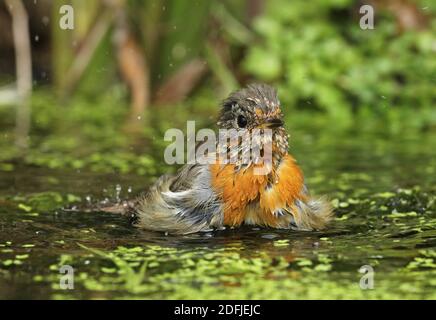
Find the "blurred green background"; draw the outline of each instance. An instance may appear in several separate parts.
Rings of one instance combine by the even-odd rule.
[[[28,36],[31,48],[31,68],[32,92],[24,92],[24,99],[13,90],[17,76],[11,4],[22,1],[5,0],[0,2],[0,114],[1,146],[0,161],[23,159],[28,163],[53,167],[66,165],[76,167],[85,166],[83,158],[111,150],[144,151],[161,145],[162,132],[169,127],[184,127],[185,119],[193,119],[205,126],[213,125],[219,102],[231,91],[251,82],[267,82],[277,87],[289,125],[294,126],[303,122],[320,125],[321,130],[348,130],[352,128],[374,128],[399,133],[406,130],[431,131],[435,129],[436,33],[435,8],[431,1],[377,0],[366,2],[348,0],[314,1],[256,0],[220,1],[122,0],[83,1],[79,0],[23,1],[23,8],[28,17]],[[370,4],[375,11],[374,30],[362,30],[359,24],[362,15],[359,10],[363,4]],[[63,30],[59,25],[66,13],[61,7],[69,4],[74,11],[74,29]]]

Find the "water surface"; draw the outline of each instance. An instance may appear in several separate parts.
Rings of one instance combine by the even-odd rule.
[[[321,232],[301,232],[245,227],[238,229],[176,237],[132,228],[124,218],[113,215],[62,211],[63,205],[129,197],[144,190],[159,174],[118,173],[97,173],[89,168],[73,169],[55,169],[18,162],[3,162],[0,172],[0,298],[40,299],[53,298],[141,298],[222,299],[391,298],[436,298],[436,224],[435,201],[436,137],[431,131],[405,135],[372,132],[356,129],[340,133],[307,126],[295,127],[292,133],[291,151],[304,170],[309,187],[315,194],[327,194],[336,208],[336,219],[328,230]],[[74,290],[64,290],[59,287],[60,276],[59,269],[62,265],[71,265],[75,272]],[[374,289],[362,290],[359,285],[362,275],[358,269],[365,265],[374,269]],[[161,153],[153,155],[157,163],[162,162]]]

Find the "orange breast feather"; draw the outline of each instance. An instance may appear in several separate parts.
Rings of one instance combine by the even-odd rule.
[[[271,226],[275,226],[278,218],[272,214],[275,210],[288,206],[292,208],[295,199],[304,197],[301,193],[304,181],[302,173],[295,161],[290,155],[286,155],[277,169],[272,174],[272,186],[267,187],[268,181],[268,176],[264,175],[257,175],[253,174],[253,166],[244,171],[234,172],[234,165],[228,164],[227,165],[215,164],[210,166],[213,187],[222,197],[224,204],[224,225],[236,226],[239,225],[244,221],[247,211],[247,205],[254,200],[259,200],[260,209],[255,220],[260,224]]]

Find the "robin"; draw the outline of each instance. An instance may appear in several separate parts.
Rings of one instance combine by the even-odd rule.
[[[288,152],[288,135],[283,125],[283,116],[275,89],[265,84],[253,84],[233,93],[223,103],[217,124],[220,129],[251,132],[258,128],[271,130],[271,169],[259,174],[256,170],[260,164],[252,162],[233,162],[220,161],[220,156],[215,163],[204,163],[186,164],[173,176],[165,175],[159,178],[147,193],[130,202],[125,203],[116,209],[102,210],[113,212],[120,208],[134,217],[135,225],[148,230],[161,231],[171,234],[186,234],[228,227],[237,227],[243,225],[254,225],[273,228],[301,230],[320,230],[325,228],[332,216],[332,207],[325,198],[315,198],[310,195],[304,181],[303,174],[296,161]],[[243,138],[236,147],[240,154],[253,149],[252,141]]]

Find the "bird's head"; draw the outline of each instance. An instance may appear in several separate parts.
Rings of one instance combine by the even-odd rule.
[[[220,129],[246,129],[251,130],[256,128],[261,129],[268,128],[272,129],[283,128],[283,116],[280,107],[280,103],[278,99],[276,90],[272,87],[265,84],[251,84],[245,88],[231,94],[223,103],[220,117],[217,123]]]
[[[231,94],[228,98],[223,101],[221,112],[217,124],[220,129],[235,130],[239,132],[243,131],[247,139],[243,138],[239,146],[239,150],[243,151],[250,149],[257,148],[264,149],[269,142],[272,152],[273,159],[280,160],[281,156],[287,153],[288,145],[288,136],[284,127],[283,116],[276,90],[272,87],[265,84],[252,84],[244,88]],[[249,139],[248,135],[250,135],[254,132],[258,132],[262,133],[270,129],[271,138],[260,139],[256,140]],[[254,141],[259,141],[258,146]]]

